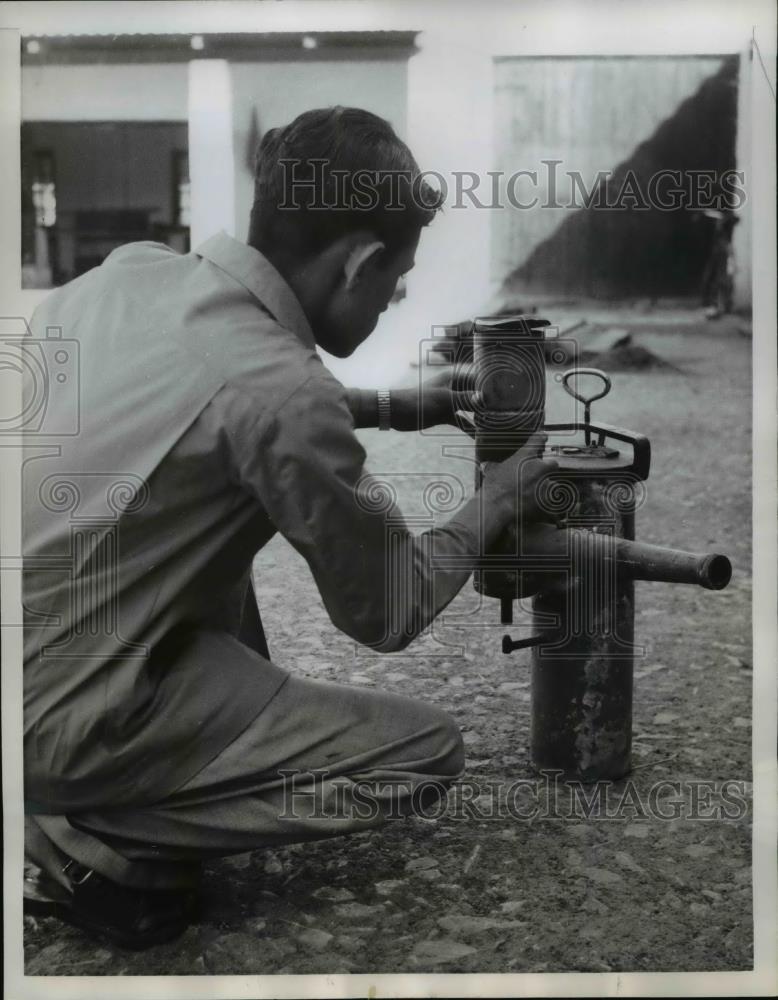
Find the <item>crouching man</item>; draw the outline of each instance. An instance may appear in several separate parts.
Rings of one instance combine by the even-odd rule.
[[[479,493],[424,538],[404,530],[398,510],[375,511],[355,426],[386,425],[408,430],[452,421],[456,399],[448,385],[419,394],[348,391],[322,366],[317,347],[344,358],[369,336],[413,261],[420,234],[440,206],[409,151],[385,121],[359,109],[313,110],[265,136],[259,149],[248,246],[221,233],[183,257],[154,242],[131,244],[114,251],[102,265],[49,295],[33,316],[33,334],[78,341],[81,376],[51,388],[47,418],[53,428],[79,413],[79,431],[25,462],[25,764],[26,852],[42,874],[25,888],[27,912],[51,914],[128,947],[140,948],[174,937],[194,918],[200,865],[205,858],[361,830],[416,807],[419,790],[442,789],[461,773],[464,753],[458,728],[442,710],[393,694],[320,682],[285,672],[268,655],[250,578],[253,557],[278,531],[305,557],[334,625],[360,643],[385,652],[401,649],[425,628],[463,587],[478,556],[516,515],[538,517],[533,486],[553,465],[534,458],[523,462],[522,495],[517,497],[517,464],[528,452],[493,467]],[[374,787],[376,809],[349,808],[349,796]],[[308,792],[318,808],[289,812],[290,774],[296,799]],[[459,569],[433,572],[433,560],[457,555]],[[392,551],[385,546],[386,517],[392,517]]]

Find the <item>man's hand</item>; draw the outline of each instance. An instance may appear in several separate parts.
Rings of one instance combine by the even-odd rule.
[[[547,511],[541,501],[541,486],[544,480],[558,468],[557,461],[540,458],[547,439],[546,435],[538,433],[532,436],[523,447],[502,462],[488,462],[484,464],[484,482],[482,488],[487,499],[505,513],[507,521],[515,520],[517,514],[522,524],[532,521],[548,521],[558,524],[558,518]]]
[[[392,389],[391,394],[392,428],[399,430],[416,430],[443,425],[458,425],[456,413],[463,410],[472,410],[474,375],[471,368],[448,365],[424,382],[419,389]]]

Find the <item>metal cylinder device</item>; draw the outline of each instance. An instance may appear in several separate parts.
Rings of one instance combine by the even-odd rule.
[[[650,464],[650,444],[643,435],[591,421],[590,404],[608,392],[611,379],[595,369],[573,369],[562,376],[563,387],[585,406],[584,423],[544,425],[545,391],[544,322],[527,316],[475,321],[476,380],[484,410],[473,415],[480,483],[485,461],[505,459],[541,428],[551,436],[565,434],[565,444],[552,444],[545,453],[559,464],[543,484],[540,505],[564,529],[547,524],[524,525],[519,510],[517,524],[503,536],[473,581],[480,594],[500,599],[502,623],[511,624],[514,599],[532,596],[531,635],[517,640],[504,636],[504,653],[531,647],[531,760],[535,768],[562,771],[566,778],[587,781],[619,778],[630,772],[634,657],[634,579],[697,584],[713,590],[725,588],[731,576],[730,562],[724,555],[688,553],[635,542],[635,511],[643,503]],[[586,398],[569,385],[582,374],[601,379],[605,389]],[[571,436],[583,432],[583,443],[571,443]]]
[[[473,344],[477,406],[474,411],[476,454],[476,488],[480,487],[486,463],[490,461],[502,461],[524,446],[532,435],[542,429],[545,417],[545,379],[544,330],[549,321],[530,316],[518,316],[476,319],[473,328]],[[497,569],[485,569],[475,572],[474,585],[481,594],[501,599],[503,623],[509,624],[512,618],[512,602],[515,596],[514,573]],[[509,543],[505,540],[500,545],[501,550]]]
[[[571,527],[579,529],[571,535],[560,574],[549,567],[533,598],[534,638],[539,641],[532,649],[531,757],[538,769],[557,768],[582,781],[621,777],[630,770],[634,652],[634,585],[631,577],[618,573],[613,559],[608,558],[621,539],[635,539],[636,484],[640,481],[619,455],[592,455],[583,450],[577,454],[553,454],[560,464],[549,492],[549,502]]]

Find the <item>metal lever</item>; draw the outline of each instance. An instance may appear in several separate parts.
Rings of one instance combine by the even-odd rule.
[[[553,641],[557,636],[557,632],[553,631],[547,631],[525,639],[517,640],[512,639],[509,635],[505,634],[502,640],[502,653],[508,654],[517,650],[536,646]]]
[[[584,421],[585,443],[588,447],[591,443],[591,404],[595,401],[604,397],[610,392],[612,384],[609,376],[601,370],[592,368],[574,368],[562,373],[561,380],[563,387],[568,394],[584,404]],[[604,383],[604,389],[599,393],[586,397],[577,392],[569,386],[568,380],[579,375],[587,375],[601,378]]]

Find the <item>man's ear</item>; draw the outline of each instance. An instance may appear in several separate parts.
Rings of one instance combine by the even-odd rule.
[[[345,281],[347,290],[351,290],[359,280],[366,264],[386,247],[380,240],[370,242],[360,242],[351,250],[344,264]]]

